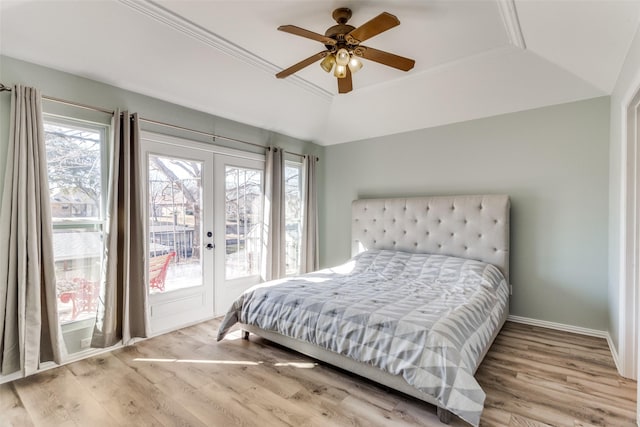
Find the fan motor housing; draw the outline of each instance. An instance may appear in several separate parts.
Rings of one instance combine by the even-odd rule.
[[[355,29],[355,27],[347,24],[338,24],[331,27],[325,32],[325,36],[332,38],[338,42],[338,46],[325,45],[327,49],[332,50],[337,47],[338,48],[342,47],[346,44],[344,36],[349,33]]]

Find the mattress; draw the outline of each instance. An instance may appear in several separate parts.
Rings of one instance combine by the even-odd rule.
[[[508,310],[508,287],[502,273],[493,265],[478,261],[433,254],[417,254],[385,250],[370,250],[359,254],[341,266],[291,278],[263,283],[246,291],[232,304],[219,329],[218,340],[222,339],[236,322],[252,325],[312,344],[401,377],[413,387],[433,397],[439,406],[450,411],[473,425],[478,425],[484,404],[485,395],[473,375]]]

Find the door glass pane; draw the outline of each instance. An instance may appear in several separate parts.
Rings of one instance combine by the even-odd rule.
[[[202,202],[202,188],[201,184],[202,162],[162,156],[150,155],[148,167],[149,221],[149,293],[159,293],[194,286],[202,285],[202,263],[201,252],[202,232],[201,228]]]
[[[226,279],[231,279],[259,274],[260,269],[262,208],[262,170],[230,166],[226,166],[225,175],[225,217],[226,223],[225,240],[226,244],[225,273]]]

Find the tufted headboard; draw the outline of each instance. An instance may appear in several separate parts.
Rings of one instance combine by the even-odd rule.
[[[354,200],[352,204],[352,253],[355,254],[368,249],[388,249],[408,252],[441,254],[478,260],[497,265],[509,281],[509,216],[510,204],[509,197],[505,195],[473,195],[471,196],[452,196]]]

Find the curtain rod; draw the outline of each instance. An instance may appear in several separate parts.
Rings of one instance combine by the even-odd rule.
[[[163,122],[142,117],[138,120],[160,126],[172,128],[189,132],[212,138],[213,142],[214,142],[218,139],[250,145],[262,149],[268,149],[269,147],[254,143],[237,139],[214,134]],[[42,95],[42,98],[49,101],[104,113],[113,115],[116,111],[65,100],[58,98]],[[0,84],[0,92],[6,91],[11,92],[11,88],[1,83]],[[299,153],[284,151],[285,153],[303,158],[306,156]]]
[[[205,136],[212,138],[214,143],[217,139],[224,140],[234,142],[241,143],[249,145],[263,149],[269,149],[270,147],[250,142],[206,132],[196,130],[180,126],[159,121],[145,118],[139,116],[139,121],[141,121],[160,126],[172,128],[189,132]],[[299,153],[291,152],[283,150],[285,153],[303,158],[306,156]]]
[[[96,111],[112,115],[114,114],[114,110],[110,110],[85,104],[69,101],[54,97],[43,95],[42,94],[42,98],[46,100],[58,103],[72,106],[80,108],[85,109]],[[6,91],[11,92],[12,90],[11,88],[4,85],[5,84],[0,83],[0,92]]]

